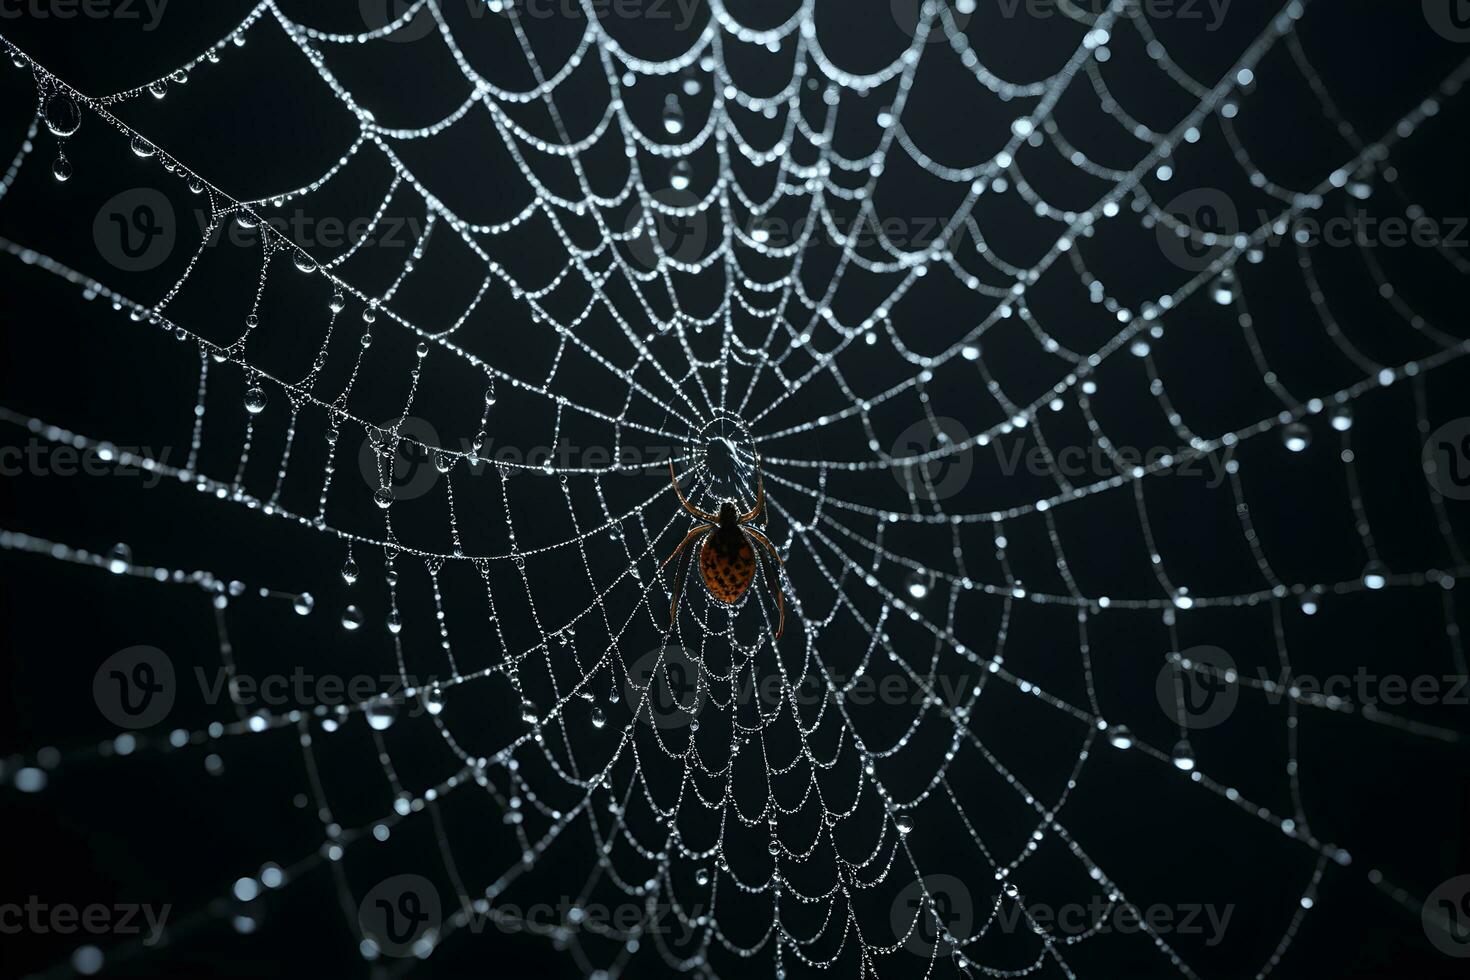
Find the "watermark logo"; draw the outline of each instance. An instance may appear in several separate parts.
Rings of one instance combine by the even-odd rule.
[[[1164,221],[1159,222],[1156,231],[1159,247],[1165,258],[1177,267],[1187,272],[1200,272],[1209,267],[1218,256],[1222,246],[1227,245],[1240,231],[1239,212],[1230,196],[1220,189],[1207,187],[1189,190],[1173,198],[1163,209],[1179,223],[1176,227]]]
[[[903,32],[911,37],[916,36],[924,19],[929,19],[929,31],[924,42],[928,44],[945,42],[947,38],[945,19],[941,7],[948,7],[949,18],[957,31],[964,32],[976,10],[978,0],[955,0],[951,3],[946,0],[890,0],[890,9],[895,22]],[[1010,5],[1013,13],[1020,0],[1014,0]],[[1002,0],[1003,8],[1007,4]]]
[[[658,206],[645,208],[641,203],[631,209],[623,231],[628,235],[627,250],[632,261],[648,271],[657,268],[661,254],[677,262],[692,263],[703,257],[709,236],[709,219],[706,211],[696,210],[692,213],[669,213],[669,209],[686,210],[697,208],[701,200],[687,190],[663,189],[649,195]]]
[[[1470,42],[1470,0],[1422,0],[1422,8],[1427,22],[1434,31],[1446,39],[1458,43]]]
[[[1144,907],[1134,905],[1115,893],[1111,895],[1095,894],[1086,902],[1073,902],[1055,906],[1042,903],[1010,903],[1001,908],[995,920],[1000,932],[1011,934],[1027,932],[1066,938],[1099,935],[1129,935],[1143,933],[1155,936],[1202,936],[1205,947],[1214,948],[1222,943],[1236,907],[1232,904],[1222,906],[1204,903],[1154,904]]]
[[[1440,952],[1455,958],[1470,958],[1470,875],[1462,875],[1444,882],[1427,897],[1422,910],[1422,923],[1428,939]]]
[[[431,943],[443,923],[440,896],[432,882],[417,874],[400,874],[382,881],[366,894],[359,908],[358,922],[365,940],[369,941],[383,954],[396,957],[416,956],[423,943]]]
[[[386,39],[399,43],[416,41],[428,36],[435,28],[435,21],[426,4],[418,0],[359,0],[359,11],[363,22],[370,31],[383,31],[405,18],[416,5],[418,10],[396,29],[385,35]]]
[[[1198,730],[1216,727],[1229,718],[1237,706],[1240,694],[1239,684],[1235,683],[1236,663],[1225,650],[1212,646],[1197,646],[1184,651],[1161,668],[1156,679],[1156,695],[1160,706],[1166,715],[1187,729]]]
[[[429,447],[440,446],[439,436],[433,425],[426,420],[415,416],[409,416],[400,420],[394,419],[379,427],[370,426],[364,437],[358,453],[359,470],[368,487],[376,489],[385,485],[390,485],[394,501],[415,499],[429,492],[437,482],[440,474],[432,457],[435,451]]]
[[[640,722],[665,730],[685,727],[695,720],[704,706],[706,694],[701,681],[702,670],[699,663],[683,646],[668,644],[643,654],[629,667],[623,687],[624,702]]]
[[[1426,477],[1434,488],[1446,497],[1457,500],[1470,500],[1470,417],[1463,417],[1447,423],[1434,432],[1426,442],[1422,451],[1422,464]]]
[[[176,242],[178,230],[176,216],[172,203],[162,192],[152,188],[139,187],[121,192],[110,199],[99,209],[93,224],[94,243],[100,255],[115,268],[125,272],[145,272],[158,267],[169,257]]]
[[[221,221],[205,209],[195,209],[194,214],[198,232],[209,248],[224,243],[238,248],[255,249],[273,233],[308,251],[335,252],[349,247],[359,251],[366,249],[411,250],[423,240],[426,222],[422,217],[413,215],[374,214],[344,217],[312,214],[300,209],[268,215],[253,211],[238,211],[232,220]]]
[[[921,958],[929,958],[945,936],[968,938],[974,926],[975,910],[969,889],[959,878],[946,874],[931,874],[911,882],[896,898],[891,906],[890,919],[895,935],[908,935],[903,947]]]
[[[198,665],[179,675],[170,657],[153,646],[134,646],[111,655],[99,666],[91,682],[94,700],[103,716],[121,729],[140,729],[159,725],[178,703],[180,695],[190,698],[196,686],[199,703],[212,706],[224,703],[257,712],[261,717],[309,708],[324,718],[332,708],[342,718],[350,707],[378,705],[390,708],[396,717],[419,717],[426,713],[438,714],[443,705],[439,678],[392,673],[370,674],[313,673],[298,665],[288,673],[249,674],[220,666],[210,671]]]
[[[193,209],[194,230],[205,248],[228,246],[250,250],[259,249],[263,240],[288,241],[311,253],[338,252],[344,249],[412,250],[422,241],[426,223],[421,217],[377,214],[353,216],[315,215],[300,209],[268,215],[252,210],[240,210],[224,221],[206,209]],[[93,224],[94,240],[100,256],[115,267],[126,272],[147,271],[159,266],[173,254],[185,230],[170,199],[156,188],[140,187],[118,193],[99,209]]]
[[[974,464],[972,450],[953,451],[910,467],[894,467],[892,473],[906,493],[911,487],[927,500],[942,501],[961,491],[970,479]],[[902,432],[893,445],[891,455],[898,458],[917,456],[939,451],[968,441],[971,435],[958,420],[948,417],[938,417],[931,421],[926,419],[915,423]]]
[[[98,668],[93,679],[93,696],[99,710],[107,720],[123,729],[142,729],[158,725],[172,709],[177,692],[174,667],[169,657],[162,651],[152,646],[140,645],[121,650],[107,658]]]

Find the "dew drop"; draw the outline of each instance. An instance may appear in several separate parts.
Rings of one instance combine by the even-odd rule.
[[[450,453],[441,451],[434,454],[434,464],[437,471],[441,473],[447,473],[452,467],[454,460],[454,456]]]
[[[539,719],[538,710],[535,704],[529,699],[523,699],[521,703],[521,719],[528,724],[534,725],[538,723]]]
[[[359,576],[359,568],[355,561],[349,557],[344,563],[341,570],[341,575],[345,583],[351,585],[357,581]]]
[[[1180,770],[1186,772],[1193,771],[1197,765],[1193,748],[1187,739],[1181,739],[1175,745],[1172,752],[1172,760],[1175,767]]]
[[[168,86],[166,80],[160,79],[153,82],[148,85],[148,90],[155,99],[163,99],[167,93]]]
[[[315,603],[314,597],[307,591],[296,596],[293,601],[293,609],[299,615],[304,616],[308,615],[313,611]]]
[[[671,189],[683,191],[688,189],[692,181],[692,167],[687,159],[680,159],[674,163],[670,170],[669,182]]]
[[[1133,746],[1134,742],[1131,732],[1126,725],[1113,725],[1108,728],[1107,737],[1110,745],[1119,750],[1127,750]]]
[[[393,494],[390,488],[384,486],[379,488],[374,492],[373,499],[377,506],[381,509],[387,509],[393,502]]]
[[[377,731],[383,731],[391,727],[396,720],[398,713],[397,703],[393,698],[386,696],[379,696],[368,703],[365,709],[365,717],[370,727]]]
[[[44,769],[34,767],[24,767],[15,771],[12,782],[16,789],[23,793],[37,793],[42,791],[47,783],[47,775]]]
[[[45,122],[50,132],[58,138],[66,138],[72,136],[79,128],[81,120],[79,109],[75,101],[70,95],[63,93],[55,93],[48,98],[45,108]]]
[[[345,295],[339,291],[334,293],[329,303],[329,307],[333,313],[339,313],[346,307],[346,300]]]
[[[132,140],[130,145],[131,149],[135,156],[145,159],[153,156],[156,151],[152,144],[147,141],[140,136],[135,136]]]
[[[666,132],[671,135],[679,135],[684,129],[685,125],[684,114],[677,97],[671,93],[666,98],[662,116],[663,124]]]
[[[133,556],[130,546],[124,543],[119,542],[110,549],[108,556],[108,570],[114,574],[120,575],[126,572],[132,564]]]
[[[1225,270],[1214,281],[1211,287],[1211,296],[1218,305],[1227,306],[1235,302],[1236,286],[1236,280],[1234,272],[1230,270]]]
[[[73,166],[68,158],[64,156],[58,156],[53,164],[52,171],[54,177],[59,183],[64,183],[71,179],[74,173]]]
[[[249,414],[256,415],[263,411],[267,404],[267,397],[265,391],[258,386],[253,386],[245,392],[244,405]]]
[[[344,610],[341,619],[341,623],[344,629],[350,631],[354,631],[358,629],[363,625],[364,619],[362,612],[356,605],[348,605]]]
[[[83,976],[89,976],[94,975],[100,971],[104,963],[104,954],[97,946],[89,944],[81,947],[74,951],[70,961],[73,969]]]
[[[402,622],[401,617],[397,610],[392,610],[387,618],[386,625],[389,633],[396,635],[400,633],[402,629]]]
[[[1344,432],[1352,428],[1354,419],[1351,407],[1343,404],[1334,408],[1329,416],[1330,424],[1335,431]]]
[[[1366,588],[1373,590],[1380,590],[1386,587],[1388,572],[1384,563],[1378,560],[1373,560],[1366,565],[1362,574],[1362,581]]]
[[[437,687],[433,687],[423,694],[422,698],[425,709],[430,715],[436,716],[442,713],[444,706],[444,697],[442,691]]]
[[[931,588],[931,581],[929,576],[921,570],[914,570],[906,579],[906,590],[910,597],[917,600],[921,600],[927,597]]]
[[[1312,435],[1310,428],[1303,423],[1295,422],[1284,427],[1282,431],[1282,440],[1285,447],[1292,453],[1302,453],[1311,445]]]
[[[709,884],[711,880],[711,875],[708,869],[702,867],[696,870],[694,877],[697,884],[701,886],[705,886]]]
[[[297,251],[294,256],[294,266],[301,272],[307,274],[315,272],[317,268],[316,262],[306,253],[301,251]]]
[[[599,706],[595,706],[591,709],[590,718],[592,724],[595,728],[600,730],[606,726],[608,719],[605,711]]]
[[[910,814],[902,813],[895,818],[895,827],[899,834],[905,836],[911,833],[915,825],[913,818]]]

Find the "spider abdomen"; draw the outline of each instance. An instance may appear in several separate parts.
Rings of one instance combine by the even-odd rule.
[[[744,595],[753,580],[755,572],[755,560],[752,548],[745,534],[736,528],[720,528],[710,532],[700,550],[699,561],[702,578],[710,595],[719,601],[728,604],[734,604]]]

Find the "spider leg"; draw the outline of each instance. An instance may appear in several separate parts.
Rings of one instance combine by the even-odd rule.
[[[662,563],[661,568],[666,566],[692,541],[702,534],[712,529],[710,526],[701,526],[692,529],[686,534],[680,544],[668,558]]]
[[[717,515],[710,514],[692,506],[682,493],[674,467],[673,461],[669,460],[669,466],[672,483],[680,502],[684,509],[699,519],[712,524],[717,524],[719,519]]]
[[[760,514],[764,508],[763,480],[760,468],[759,457],[757,457],[755,466],[757,478],[757,495],[755,503],[751,510],[739,518],[740,523],[744,524],[754,520]]]
[[[778,567],[784,567],[784,563],[774,546],[760,530],[747,527],[745,529],[753,539],[765,548],[776,561],[775,565],[765,564],[765,568],[769,587],[774,595],[778,612],[778,623],[774,633],[774,638],[779,639],[784,631],[784,597],[779,582]]]
[[[673,626],[677,618],[677,606],[682,589],[683,581],[687,574],[687,562],[682,567],[676,564],[670,611],[670,625]],[[711,526],[700,526],[689,531],[674,552],[666,559],[661,568],[666,566],[683,552],[688,546],[713,529]]]

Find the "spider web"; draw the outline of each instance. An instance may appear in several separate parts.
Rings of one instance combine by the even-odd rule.
[[[1466,673],[1451,586],[1467,567],[1439,490],[1417,491],[1434,515],[1431,559],[1406,567],[1375,531],[1353,438],[1359,406],[1409,388],[1414,440],[1433,430],[1430,381],[1470,347],[1413,305],[1370,249],[1360,249],[1385,336],[1359,338],[1318,284],[1314,250],[1282,237],[1300,219],[1411,199],[1393,162],[1457,97],[1470,62],[1373,133],[1343,115],[1297,36],[1310,5],[1283,3],[1208,81],[1176,58],[1137,3],[1059,7],[1044,27],[1056,60],[1038,79],[1014,81],[981,52],[975,4],[917,4],[902,48],[868,70],[845,69],[812,2],[756,19],[711,0],[667,56],[647,57],[587,0],[565,37],[511,5],[415,1],[372,31],[329,31],[266,0],[204,53],[148,86],[88,97],[6,42],[36,85],[37,117],[0,186],[1,199],[54,141],[68,184],[101,167],[68,147],[101,131],[159,186],[203,204],[207,219],[183,266],[155,293],[5,239],[8,256],[112,308],[187,402],[155,425],[188,429],[183,465],[9,406],[0,417],[39,438],[171,480],[304,557],[269,581],[237,582],[224,559],[197,573],[153,561],[142,539],[107,553],[40,528],[0,533],[4,550],[115,574],[209,608],[230,685],[283,667],[258,623],[316,638],[296,662],[325,672],[337,646],[383,659],[396,682],[342,704],[259,708],[238,696],[224,719],[131,732],[6,769],[21,790],[96,758],[160,756],[220,773],[229,755],[299,756],[305,810],[320,820],[320,846],[281,850],[247,869],[218,854],[219,901],[201,903],[183,927],[223,918],[250,932],[271,895],[326,870],[363,958],[432,957],[492,926],[545,937],[586,975],[805,973],[832,966],[861,975],[1083,975],[1115,955],[1101,920],[1070,936],[1030,917],[1030,902],[1101,901],[1106,915],[1156,900],[1072,800],[1121,755],[1162,795],[1151,809],[1235,835],[1269,830],[1275,865],[1302,889],[1246,946],[1257,976],[1271,975],[1335,878],[1363,874],[1346,844],[1317,836],[1302,785],[1298,731],[1331,716],[1433,743],[1457,740],[1455,727],[1278,685],[1183,654],[1229,620],[1248,625],[1275,677],[1317,668],[1299,623],[1369,615],[1382,595],[1430,596],[1438,633],[1417,655],[1428,669]],[[138,102],[167,111],[201,75],[248,64],[259,46],[304,66],[347,122],[347,140],[311,177],[241,201],[186,164],[195,154],[121,118]],[[692,573],[672,629],[673,549],[690,526],[668,482],[668,461],[695,507],[751,503],[761,474],[786,604],[786,635],[773,640],[774,599],[763,575],[732,609],[712,601]],[[1254,523],[1254,499],[1282,492],[1274,478],[1252,482],[1251,449],[1323,457],[1303,492],[1342,500],[1351,513],[1353,566],[1314,578],[1301,539]],[[1331,155],[1302,174],[1268,175],[1247,135],[1268,71],[1335,131]],[[1318,334],[1339,370],[1311,389],[1292,384],[1271,335],[1285,328],[1251,287],[1274,258],[1287,262],[1311,310],[1289,328]],[[1248,719],[1285,745],[1267,774],[1190,727],[1189,680],[1211,679],[1242,700],[1276,698]],[[434,50],[436,117],[407,125],[372,107],[382,87],[349,59]],[[358,914],[377,883],[394,871],[432,877],[444,913],[399,948]],[[1169,344],[1176,333],[1234,338],[1252,396],[1212,409]],[[975,163],[948,163],[924,142],[940,109],[920,73],[932,64],[975,122]],[[337,250],[299,243],[277,218],[291,211],[369,217]],[[1241,562],[1200,569],[1188,526],[1223,503]],[[1155,966],[1190,978],[1207,955],[1140,920]],[[1178,190],[1230,179],[1261,219],[1229,220]],[[1125,68],[1178,105],[1166,124],[1133,116]],[[1178,694],[1173,730],[1141,722],[1160,666]],[[1097,524],[1128,528],[1136,555],[1097,555]],[[371,248],[398,213],[416,215],[404,249]],[[1108,466],[1077,477],[1058,450],[1087,444]],[[885,222],[892,199],[934,220],[920,234]],[[1034,446],[1033,472],[984,471],[1016,446]],[[628,923],[592,923],[594,903],[639,909]],[[169,953],[127,942],[104,952],[108,962]],[[552,922],[524,911],[564,894],[574,899]],[[1444,247],[1430,256],[1456,282],[1467,260]],[[1125,680],[1121,655],[1163,648]],[[89,945],[69,966],[90,973],[103,955]],[[482,167],[469,197],[448,174]],[[333,775],[365,763],[378,785]],[[1064,747],[1022,745],[1042,727]],[[1419,899],[1371,877],[1407,909]],[[243,229],[252,248],[217,246]],[[1127,446],[1173,448],[1135,459]]]

